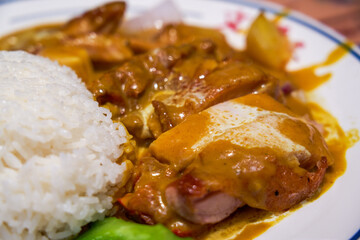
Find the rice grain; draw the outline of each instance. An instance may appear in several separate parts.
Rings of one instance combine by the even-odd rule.
[[[122,154],[122,144],[127,141],[126,132],[123,126],[112,122],[110,113],[106,108],[101,108],[81,81],[72,70],[42,57],[32,55],[20,51],[12,52],[0,51],[0,224],[0,239],[63,239],[79,232],[82,226],[92,221],[102,219],[112,206],[111,194],[114,190],[114,186],[120,187],[125,183],[129,166],[126,161],[121,164],[115,163]]]

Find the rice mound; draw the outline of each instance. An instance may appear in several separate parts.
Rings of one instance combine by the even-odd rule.
[[[115,186],[120,187],[124,185],[129,171],[129,163],[116,164],[117,159],[122,155],[122,144],[127,141],[127,133],[123,126],[112,122],[110,113],[107,109],[99,107],[88,90],[72,70],[42,57],[36,56],[20,51],[10,52],[0,50],[0,224],[0,239],[62,239],[77,233],[81,230],[81,226],[104,217],[112,207],[112,194]]]

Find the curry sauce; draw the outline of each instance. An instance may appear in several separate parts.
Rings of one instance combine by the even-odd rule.
[[[313,65],[290,73],[292,79],[291,80],[296,86],[303,90],[308,91],[312,90],[324,83],[330,79],[332,75],[329,73],[319,76],[314,72],[319,68],[329,66],[335,63],[348,53],[350,47],[350,43],[342,43],[332,51],[324,61]]]
[[[352,143],[359,140],[359,134],[355,130],[345,134],[334,118],[318,105],[307,101],[304,93],[316,88],[331,78],[331,73],[317,77],[315,69],[333,64],[348,52],[347,42],[335,49],[324,62],[293,72],[283,70],[292,55],[288,39],[277,31],[276,22],[269,21],[261,14],[250,29],[247,38],[248,48],[244,51],[233,49],[219,31],[178,23],[134,33],[125,31],[119,27],[125,10],[125,3],[115,2],[87,12],[63,24],[45,25],[23,30],[0,38],[0,50],[23,50],[50,58],[72,68],[83,81],[100,105],[110,110],[114,121],[119,121],[126,126],[132,138],[124,155],[134,163],[134,172],[127,185],[127,191],[115,194],[121,206],[117,216],[148,224],[162,223],[179,236],[192,236],[198,239],[253,239],[307,202],[314,200],[327,190],[346,169],[345,153]]]

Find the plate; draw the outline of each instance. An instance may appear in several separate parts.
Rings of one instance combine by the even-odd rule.
[[[233,0],[174,0],[182,14],[186,23],[217,28],[224,32],[231,44],[238,48],[244,48],[244,35],[251,22],[260,11],[264,11],[269,17],[282,16],[279,21],[281,28],[286,31],[291,41],[297,46],[293,57],[288,66],[291,71],[322,62],[340,44],[347,42],[345,38],[333,30],[300,13],[286,9],[279,5],[257,1]],[[360,142],[347,151],[347,169],[344,175],[338,178],[332,187],[317,200],[307,204],[289,215],[255,239],[262,240],[275,239],[279,240],[292,239],[296,240],[327,239],[349,239],[354,240],[360,238],[360,192],[357,185],[360,181],[360,158]],[[354,46],[348,50],[347,54],[338,61],[322,68],[318,69],[318,74],[332,73],[331,79],[321,86],[308,94],[311,99],[318,102],[336,117],[344,130],[360,129],[360,112],[357,105],[360,101],[360,51],[358,47]],[[104,0],[67,0],[55,1],[39,0],[25,0],[21,1],[1,0],[0,5],[0,36],[27,27],[42,23],[61,22],[90,8],[104,3]],[[161,0],[134,1],[128,1],[127,19],[138,15],[161,2]]]

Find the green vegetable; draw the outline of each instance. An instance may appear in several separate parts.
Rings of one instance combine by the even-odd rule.
[[[76,238],[76,240],[189,240],[192,238],[181,238],[176,236],[169,230],[160,224],[151,226],[129,222],[119,219],[113,217],[111,218],[107,218],[101,221],[94,223],[89,230],[83,233],[83,234]]]

